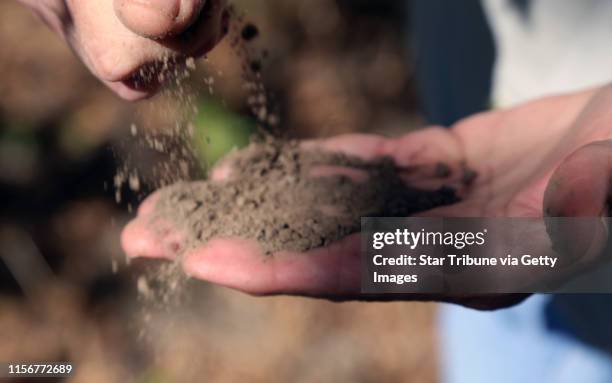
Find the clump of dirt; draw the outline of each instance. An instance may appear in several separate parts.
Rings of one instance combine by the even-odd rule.
[[[169,219],[187,237],[183,251],[205,243],[210,239],[220,237],[238,237],[257,240],[266,254],[284,250],[304,251],[327,245],[349,234],[359,231],[361,216],[407,216],[439,206],[453,203],[458,200],[454,190],[445,187],[434,191],[419,190],[408,186],[401,180],[399,171],[391,159],[385,158],[370,162],[342,154],[300,148],[298,142],[267,138],[253,143],[245,149],[230,154],[225,160],[232,168],[229,179],[218,181],[181,182],[162,190],[152,219]]]
[[[251,23],[247,23],[243,28],[241,32],[241,36],[243,40],[247,41],[251,41],[259,35],[259,31],[257,27]]]

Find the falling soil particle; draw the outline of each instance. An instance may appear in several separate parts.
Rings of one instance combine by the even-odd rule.
[[[258,60],[254,60],[250,63],[250,67],[252,71],[257,73],[261,71],[262,67],[262,65],[260,61]]]
[[[246,24],[242,30],[241,35],[242,39],[246,41],[250,41],[254,39],[259,35],[259,31],[257,27],[255,25],[251,24]]]
[[[445,187],[434,191],[419,190],[405,185],[392,159],[384,158],[369,162],[342,154],[303,149],[294,141],[262,139],[242,150],[232,153],[223,162],[232,166],[229,179],[218,181],[180,182],[162,190],[152,220],[161,218],[171,221],[187,237],[183,250],[204,244],[212,238],[227,237],[239,237],[258,241],[266,255],[283,250],[303,251],[327,245],[349,234],[359,232],[361,216],[407,216],[439,206],[457,202],[454,190]]]

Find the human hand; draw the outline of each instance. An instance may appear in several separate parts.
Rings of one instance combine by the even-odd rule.
[[[462,200],[458,203],[425,212],[421,216],[456,217],[486,217],[599,216],[607,212],[612,144],[603,140],[612,139],[612,88],[607,87],[599,90],[542,99],[512,109],[480,114],[460,122],[450,129],[432,127],[394,139],[368,135],[348,135],[306,144],[322,149],[338,151],[368,159],[384,156],[392,157],[398,166],[412,168],[405,180],[412,185],[424,188],[436,188],[444,184],[455,187]],[[266,257],[254,241],[219,238],[185,254],[182,263],[184,271],[191,276],[257,295],[292,294],[338,299],[423,299],[455,302],[478,308],[495,308],[518,302],[524,296],[462,297],[418,296],[360,296],[360,234],[353,234],[326,248],[315,249],[303,254],[283,252]],[[148,225],[148,219],[155,203],[155,194],[142,204],[137,218],[124,230],[122,241],[128,256],[172,259],[174,255],[166,242],[177,239],[176,232],[164,237],[156,236]],[[438,163],[446,163],[451,169],[449,178],[441,179],[434,169]],[[465,182],[462,170],[466,166],[480,174],[473,182]],[[603,246],[608,233],[601,224],[599,240],[592,252]],[[223,178],[227,169],[218,169],[214,177]]]
[[[155,93],[161,82],[159,74],[164,67],[184,63],[186,58],[200,56],[211,50],[224,35],[227,27],[229,15],[226,9],[226,0],[18,0],[34,10],[57,33],[69,44],[96,77],[125,100],[138,100],[148,97]]]

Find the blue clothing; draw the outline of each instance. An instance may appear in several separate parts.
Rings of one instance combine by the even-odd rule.
[[[612,382],[612,360],[609,354],[588,344],[564,327],[557,327],[560,313],[548,310],[558,297],[538,295],[515,307],[494,312],[481,312],[456,306],[446,305],[442,308],[439,319],[440,329],[442,372],[442,382],[447,383],[512,382],[589,383]],[[601,311],[603,302],[599,300],[592,308],[597,312],[610,319],[610,310]],[[592,328],[594,333],[611,333],[608,328]],[[612,299],[601,295],[600,300]]]

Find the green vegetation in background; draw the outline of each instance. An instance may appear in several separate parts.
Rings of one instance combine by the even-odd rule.
[[[250,135],[255,131],[255,125],[254,121],[246,117],[225,108],[216,101],[208,98],[205,98],[200,101],[198,114],[195,119],[194,126],[194,138],[197,152],[201,160],[206,167],[211,166],[223,156],[234,148],[240,148],[246,146],[249,142]]]
[[[26,184],[33,181],[36,176],[40,166],[41,154],[44,143],[43,138],[40,134],[40,130],[34,129],[30,124],[19,121],[0,121],[0,181],[12,184]]]
[[[24,121],[4,121],[0,120],[0,141],[5,142],[9,142],[19,144],[25,146],[36,148],[38,145],[37,133],[40,131],[33,125]]]
[[[142,375],[136,379],[136,383],[169,383],[173,381],[167,376],[163,370],[154,368],[153,367],[145,371],[144,371]]]

